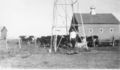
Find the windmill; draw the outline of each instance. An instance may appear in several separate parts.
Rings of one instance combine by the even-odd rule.
[[[53,22],[51,32],[52,32],[51,35],[51,45],[50,50],[52,53],[52,49],[56,52],[58,47],[57,42],[57,35],[61,34],[62,33],[68,35],[69,34],[69,30],[68,30],[70,27],[71,22],[74,11],[74,5],[78,5],[77,6],[79,12],[79,4],[78,0],[54,0],[53,15]],[[80,19],[82,22],[82,27],[85,39],[86,41],[86,37],[84,27],[84,23],[82,18],[82,14],[81,16],[81,19]],[[74,26],[73,24],[72,26]],[[61,9],[63,10],[60,10]]]

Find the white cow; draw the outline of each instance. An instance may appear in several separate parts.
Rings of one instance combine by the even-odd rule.
[[[75,47],[80,48],[84,48],[88,49],[86,39],[85,41],[85,37],[82,41],[83,42],[76,42],[76,43]]]

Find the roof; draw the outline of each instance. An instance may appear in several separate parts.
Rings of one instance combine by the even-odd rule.
[[[104,23],[109,24],[119,24],[120,22],[118,20],[113,14],[109,13],[99,13],[95,15],[92,15],[88,13],[82,13],[81,16],[82,14],[83,22],[86,24],[97,24],[95,23],[100,24],[106,24]],[[75,22],[80,23],[81,23],[80,14],[79,13],[75,13],[74,12],[73,17],[75,20]],[[73,19],[72,20],[73,22]]]
[[[0,26],[0,32],[3,28],[3,26]]]
[[[0,32],[4,29],[2,28],[7,28],[4,26],[0,26]]]

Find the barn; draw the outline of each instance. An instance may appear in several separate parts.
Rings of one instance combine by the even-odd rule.
[[[73,28],[76,28],[74,29],[78,30],[78,34],[81,36],[83,36],[83,32],[82,25],[81,16],[82,16],[85,30],[86,37],[87,36],[97,35],[98,36],[100,40],[108,40],[113,38],[116,39],[120,39],[120,30],[119,26],[120,28],[120,23],[115,16],[111,13],[99,13],[92,15],[89,13],[81,13],[83,14],[78,13],[74,13],[72,18],[70,30]]]
[[[6,39],[7,35],[7,28],[4,26],[0,26],[0,39],[4,39],[2,40]]]

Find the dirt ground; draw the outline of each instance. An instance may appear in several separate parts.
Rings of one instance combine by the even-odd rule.
[[[14,42],[9,42],[8,45],[9,49],[8,47],[7,51],[0,50],[0,66],[3,67],[20,68],[36,68],[41,69],[46,68],[44,69],[55,68],[61,68],[80,69],[98,69],[120,69],[120,48],[118,46],[110,47],[100,47],[90,48],[90,51],[84,51],[80,49],[79,48],[79,52],[76,54],[69,55],[64,53],[68,52],[67,50],[63,49],[59,49],[59,52],[57,53],[51,53],[53,54],[48,53],[48,49],[46,48],[35,47],[34,44],[28,46],[22,45],[22,48],[18,48],[20,47]],[[0,46],[5,46],[1,44],[0,44]]]

